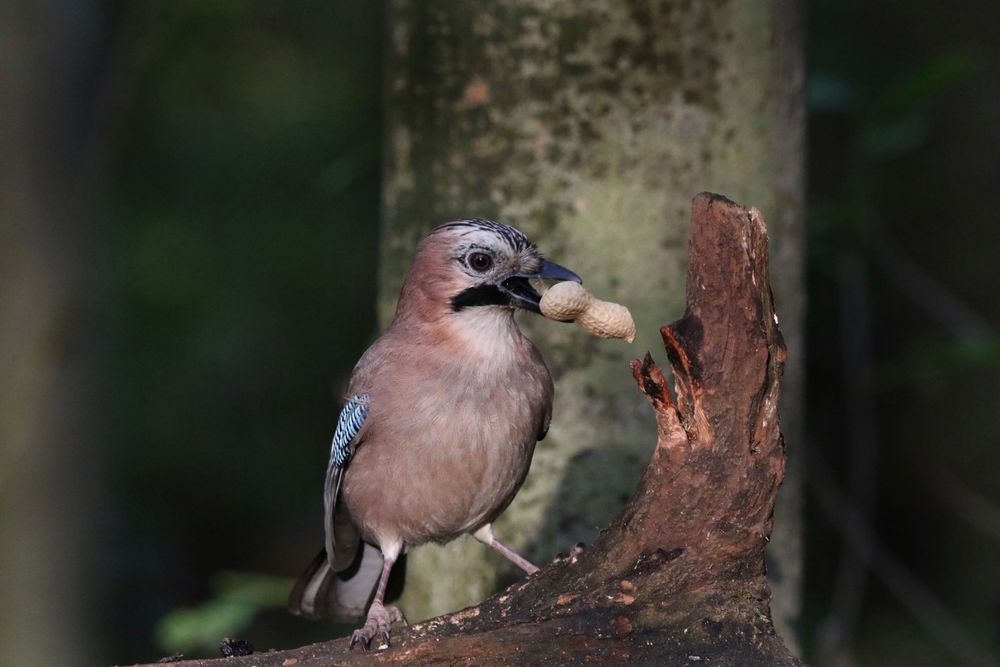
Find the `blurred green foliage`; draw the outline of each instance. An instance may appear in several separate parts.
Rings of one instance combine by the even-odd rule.
[[[1000,387],[998,277],[993,249],[1000,240],[995,221],[998,134],[993,132],[1000,91],[1000,52],[985,26],[1000,17],[997,6],[981,1],[963,9],[931,2],[844,2],[809,3],[809,220],[808,415],[810,444],[822,450],[846,485],[857,476],[857,453],[850,444],[860,428],[872,430],[876,452],[864,455],[876,485],[869,519],[886,544],[984,649],[997,655],[996,611],[1000,596],[995,568],[1000,546],[969,529],[947,504],[944,480],[954,476],[1000,505],[989,470],[999,465],[1000,424],[994,402]],[[916,623],[916,614],[872,576],[862,585],[860,617],[848,640],[849,659],[856,664],[888,665],[949,664],[957,660],[935,633]],[[831,656],[819,654],[818,626],[830,612],[836,571],[846,551],[839,537],[819,510],[809,507],[806,612],[803,621],[808,660],[821,664]],[[849,386],[850,362],[871,365],[872,386]],[[846,396],[853,391],[870,403],[874,418],[865,426]],[[850,346],[848,329],[872,340],[871,358]],[[844,286],[844,265],[863,267],[861,285]],[[860,302],[844,290],[863,290]]]
[[[887,162],[918,150],[924,145],[936,105],[952,90],[971,76],[974,66],[968,55],[945,52],[916,65],[902,64],[905,71],[898,73],[888,82],[851,79],[846,73],[829,70],[810,71],[807,86],[807,103],[811,114],[832,116],[850,127],[851,137],[840,157],[845,161],[844,172],[839,174],[835,191],[810,201],[810,250],[815,270],[830,270],[831,264],[825,251],[843,249],[875,252],[870,238],[880,202],[875,194]]]
[[[101,524],[107,535],[113,623],[108,655],[117,661],[148,659],[197,644],[210,656],[223,636],[241,631],[259,605],[284,605],[280,582],[212,574],[222,568],[295,575],[321,545],[321,487],[328,442],[338,409],[340,384],[374,332],[375,270],[378,233],[382,8],[380,3],[190,2],[149,4],[150,12],[129,3],[108,6],[114,34],[143,34],[127,52],[110,50],[111,69],[137,67],[133,88],[113,92],[132,100],[127,120],[115,140],[122,147],[111,176],[97,256],[102,330],[109,500]],[[302,641],[318,629],[286,622],[286,641]],[[150,631],[162,617],[156,642]]]
[[[222,571],[212,577],[213,597],[194,607],[179,608],[170,612],[159,621],[155,630],[157,644],[167,653],[216,649],[221,638],[240,634],[248,628],[253,618],[262,608],[284,606],[293,581],[287,578],[271,577],[255,574]]]

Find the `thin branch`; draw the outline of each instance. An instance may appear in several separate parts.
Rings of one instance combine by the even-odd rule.
[[[817,447],[810,447],[809,452],[812,462],[807,477],[809,490],[813,493],[826,517],[838,530],[859,556],[865,558],[869,566],[890,591],[926,630],[929,635],[935,638],[952,653],[968,664],[977,665],[996,665],[996,660],[938,599],[930,589],[910,571],[881,541],[852,502],[845,496],[831,474],[829,465]]]
[[[1000,543],[1000,506],[982,493],[966,484],[953,473],[947,473],[940,479],[937,491],[944,504],[953,511],[955,515],[983,534]]]
[[[995,329],[967,303],[913,260],[881,221],[876,220],[874,226],[878,252],[873,253],[873,257],[885,274],[898,290],[954,336],[964,340],[981,340],[995,336]]]
[[[873,371],[872,324],[868,277],[862,258],[856,255],[848,255],[841,258],[838,268],[838,279],[840,290],[841,365],[844,388],[849,457],[848,493],[865,523],[869,525],[875,510],[878,462],[878,422],[872,392],[874,384]],[[819,637],[820,663],[831,664],[837,662],[837,656],[850,646],[858,624],[864,602],[870,554],[860,554],[846,544],[837,574],[830,612],[820,626]]]

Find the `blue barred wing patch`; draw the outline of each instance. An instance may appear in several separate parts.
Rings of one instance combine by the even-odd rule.
[[[369,394],[358,394],[350,397],[341,412],[338,421],[331,449],[330,460],[331,465],[342,469],[348,461],[353,451],[351,444],[361,429],[369,412]]]

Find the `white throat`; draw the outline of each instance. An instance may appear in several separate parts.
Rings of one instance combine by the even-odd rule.
[[[520,351],[524,338],[515,322],[512,308],[501,306],[480,306],[468,308],[453,313],[448,317],[450,330],[463,344],[466,353],[500,364],[509,363]]]

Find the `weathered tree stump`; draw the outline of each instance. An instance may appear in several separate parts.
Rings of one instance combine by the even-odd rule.
[[[786,354],[769,286],[767,233],[762,215],[714,194],[702,193],[693,200],[685,316],[661,330],[675,381],[676,399],[671,398],[666,379],[650,355],[631,363],[632,373],[656,414],[659,441],[635,493],[617,520],[585,552],[553,563],[479,605],[394,632],[392,648],[368,653],[348,650],[348,638],[285,651],[228,659],[225,665],[302,666],[365,664],[627,664],[798,665],[772,626],[769,607],[770,591],[765,575],[764,552],[771,530],[775,497],[784,473],[784,449],[777,412],[781,373]],[[186,661],[180,665],[209,665],[215,661]]]

